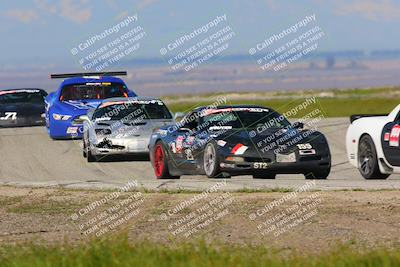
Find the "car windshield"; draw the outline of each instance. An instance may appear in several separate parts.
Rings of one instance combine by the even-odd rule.
[[[44,101],[45,93],[39,90],[11,90],[9,91],[0,91],[0,104],[4,104],[25,103],[33,103],[37,104],[44,103]]]
[[[260,108],[230,108],[226,109],[207,110],[202,118],[202,124],[207,125],[207,127],[218,127],[245,128],[256,128],[261,125],[268,128],[281,128],[286,127],[291,125],[283,116],[276,112],[268,109]]]
[[[93,116],[93,120],[122,120],[126,121],[135,120],[139,118],[144,120],[153,119],[171,119],[172,115],[164,104],[160,101],[136,101],[130,102],[127,101],[123,102],[106,102],[101,105],[95,112]]]
[[[79,84],[67,85],[63,87],[61,93],[59,101],[81,100],[102,99],[110,98],[115,97],[128,97],[127,92],[126,86],[120,83],[108,83],[102,82],[104,83],[91,83]]]

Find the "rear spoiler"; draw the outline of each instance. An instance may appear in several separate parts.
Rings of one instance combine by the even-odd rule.
[[[68,78],[77,77],[83,77],[87,76],[87,77],[106,76],[126,76],[128,72],[124,71],[117,71],[115,72],[90,72],[76,73],[58,74],[51,74],[50,77],[52,79]]]
[[[390,114],[354,114],[356,115],[351,115],[350,118],[350,123],[352,123],[356,120],[360,118],[367,117],[376,117],[387,116]]]

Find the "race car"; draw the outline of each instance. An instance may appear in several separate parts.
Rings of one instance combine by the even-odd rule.
[[[105,157],[105,156],[118,154],[120,155],[148,153],[148,148],[150,137],[154,129],[173,123],[172,115],[166,106],[160,99],[140,97],[134,97],[130,98],[113,98],[104,100],[96,109],[90,109],[84,122],[83,127],[84,132],[83,139],[83,156],[86,157],[88,162],[92,162]]]
[[[206,174],[209,178],[216,177],[229,177],[235,175],[251,175],[255,178],[275,179],[276,174],[304,174],[307,179],[326,179],[330,173],[331,159],[328,143],[324,135],[314,129],[303,130],[303,124],[298,122],[293,124],[273,109],[250,105],[232,105],[234,106],[199,107],[188,113],[179,123],[161,128],[155,131],[151,137],[149,146],[150,152],[150,159],[157,178],[178,178],[182,175]]]
[[[400,128],[400,104],[388,114],[363,114],[353,115],[349,118],[351,123],[348,128],[346,136],[346,143],[347,155],[350,163],[357,168],[362,176],[366,179],[387,179],[391,173],[400,173],[400,148],[399,144]]]
[[[45,126],[45,102],[44,100],[47,94],[44,90],[33,88],[26,88],[22,89],[16,89],[0,90],[0,127],[13,127],[36,126]]]
[[[87,114],[88,109],[97,107],[104,99],[116,97],[123,97],[127,98],[137,96],[126,85],[121,79],[111,76],[117,76],[126,75],[126,72],[116,72],[100,73],[93,72],[89,73],[55,74],[50,75],[52,79],[67,78],[60,85],[58,90],[49,94],[46,98],[46,111],[45,115],[46,121],[46,125],[49,136],[53,139],[60,139],[81,138],[83,134],[83,123],[82,116]]]

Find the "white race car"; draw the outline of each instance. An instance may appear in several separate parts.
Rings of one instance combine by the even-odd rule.
[[[381,115],[378,114],[370,115],[363,114],[359,115],[352,115],[350,118],[351,124],[347,130],[346,141],[346,145],[348,158],[351,164],[358,168],[362,176],[367,179],[386,179],[391,173],[400,173],[400,148],[399,144],[400,128],[400,104],[389,114]]]
[[[174,120],[171,113],[162,101],[154,98],[140,97],[132,97],[128,98],[110,98],[105,100],[95,109],[89,110],[83,124],[83,156],[87,158],[88,162],[92,162],[109,155],[120,155],[149,153],[148,145],[153,130],[169,124],[173,124]]]

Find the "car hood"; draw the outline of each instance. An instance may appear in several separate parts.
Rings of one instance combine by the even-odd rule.
[[[101,103],[102,103],[102,100],[73,100],[69,101],[64,101],[60,102],[60,107],[67,109],[71,109],[77,111],[82,110],[87,111],[88,109],[95,108]]]
[[[303,131],[295,129],[280,129],[277,128],[273,129],[268,129],[258,133],[256,130],[249,130],[233,129],[226,131],[222,134],[219,135],[212,132],[211,135],[216,140],[222,140],[226,143],[226,147],[230,149],[234,148],[238,144],[248,147],[248,152],[252,151],[263,154],[267,154],[279,152],[280,153],[287,153],[297,149],[297,144],[312,143],[314,144],[319,143],[323,143],[325,140],[322,134],[317,132]]]
[[[172,119],[166,120],[147,120],[133,121],[121,122],[121,120],[105,120],[97,121],[93,123],[95,129],[111,129],[112,136],[126,137],[133,136],[149,136],[152,134],[153,130],[167,125],[171,124]]]

